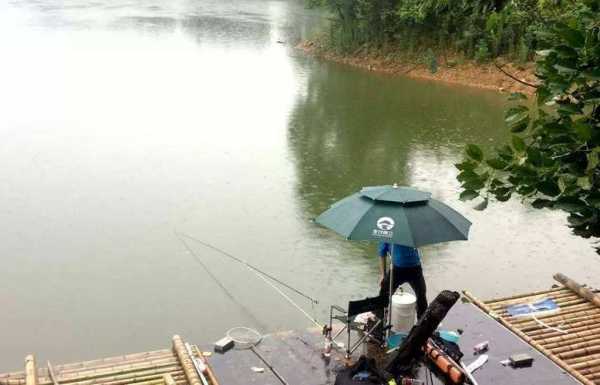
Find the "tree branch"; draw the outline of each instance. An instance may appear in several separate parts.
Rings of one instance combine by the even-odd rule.
[[[530,87],[538,89],[537,88],[540,86],[521,80],[517,78],[513,75],[505,71],[502,67],[503,66],[498,65],[496,61],[493,61],[494,64],[497,69],[502,72],[502,73],[515,81]]]

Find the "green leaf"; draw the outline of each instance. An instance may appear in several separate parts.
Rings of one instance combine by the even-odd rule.
[[[579,227],[584,226],[590,223],[595,219],[593,215],[589,216],[585,216],[576,214],[570,214],[567,219],[569,223],[572,227]]]
[[[556,52],[558,56],[559,57],[565,59],[576,58],[578,55],[577,51],[571,47],[567,45],[561,45],[554,47],[554,52]]]
[[[526,147],[524,140],[520,137],[516,135],[513,135],[512,138],[512,143],[513,147],[517,152],[522,153],[525,151]]]
[[[577,183],[576,181],[577,186],[578,186],[585,190],[590,190],[592,187],[592,183],[590,182],[590,178],[587,176],[583,176],[585,177],[581,177],[577,178]]]
[[[467,160],[463,161],[463,162],[455,164],[455,167],[459,170],[463,171],[468,170],[473,170],[478,167],[478,163]]]
[[[493,158],[495,159],[488,159],[486,162],[490,167],[497,170],[501,170],[505,169],[508,165],[508,163],[503,160],[498,158]]]
[[[560,104],[558,110],[558,112],[563,114],[565,115],[580,114],[581,112],[581,106],[580,106],[576,104],[568,103],[564,103],[566,104]]]
[[[506,145],[496,149],[496,151],[499,157],[508,162],[512,162],[514,154],[513,150],[510,146]]]
[[[600,158],[599,156],[600,148],[595,148],[595,149],[586,155],[588,163],[586,168],[586,172],[588,173],[593,171],[600,163]]]
[[[509,200],[511,196],[511,193],[509,192],[505,194],[495,194],[496,199],[501,202],[504,202]]]
[[[472,170],[471,169],[467,169],[458,174],[457,179],[462,182],[472,181],[475,180],[480,180],[479,175]]]
[[[558,32],[559,36],[572,46],[576,48],[580,48],[584,46],[585,42],[585,38],[583,34],[577,30],[571,28],[565,25],[563,25],[558,28]]]
[[[584,141],[587,141],[591,139],[592,135],[592,128],[589,124],[582,122],[576,122],[573,126],[574,131],[575,131],[579,138],[580,138]]]
[[[529,123],[529,111],[527,107],[523,106],[518,106],[512,108],[508,110],[505,117],[505,121],[508,126],[512,132],[520,132],[524,131],[527,127]]]
[[[533,194],[536,190],[536,187],[531,185],[522,185],[524,186],[520,186],[517,190],[517,193],[521,195],[526,196]]]
[[[509,101],[516,101],[523,100],[527,100],[527,96],[524,94],[520,92],[512,92],[508,98]]]
[[[460,194],[459,199],[462,201],[468,201],[478,197],[479,195],[476,191],[470,190],[465,190]]]
[[[555,202],[554,207],[570,213],[576,213],[585,210],[586,206],[585,202],[584,202],[577,198],[569,197],[565,197],[567,198],[562,198]]]
[[[541,152],[537,149],[533,147],[531,147],[526,150],[527,155],[527,161],[536,167],[541,167],[542,165],[542,157]]]
[[[589,71],[584,71],[583,74],[584,77],[589,80],[600,81],[600,69],[596,68]]]
[[[543,181],[539,183],[536,186],[538,190],[539,191],[544,194],[551,197],[559,195],[561,191],[560,190],[557,184],[552,181]]]
[[[542,105],[548,101],[550,100],[553,95],[552,94],[548,88],[544,86],[540,86],[536,91],[537,101],[538,106]]]
[[[545,208],[548,207],[552,207],[553,203],[551,200],[543,199],[537,199],[532,202],[532,206],[537,209]]]
[[[478,179],[471,179],[469,180],[464,182],[462,186],[464,189],[469,190],[473,190],[477,191],[481,189],[485,186],[485,184],[482,180]]]
[[[600,209],[600,192],[592,192],[591,194],[587,196],[586,200],[592,207]]]
[[[483,159],[483,152],[479,146],[473,144],[469,144],[466,148],[466,154],[472,159],[480,163]]]

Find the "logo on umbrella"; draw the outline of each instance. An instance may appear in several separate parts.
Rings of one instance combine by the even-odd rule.
[[[387,231],[392,230],[395,225],[395,221],[392,218],[388,217],[382,217],[377,220],[377,227],[381,230]]]
[[[392,218],[388,217],[380,217],[376,223],[377,229],[373,229],[373,236],[380,237],[389,238],[393,238],[393,233],[391,230],[395,227],[395,222]]]

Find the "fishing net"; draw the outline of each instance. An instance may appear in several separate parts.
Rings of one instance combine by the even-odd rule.
[[[231,329],[227,332],[227,336],[234,341],[234,349],[248,349],[253,347],[257,345],[262,339],[262,335],[257,331],[253,329],[245,327],[236,327]]]

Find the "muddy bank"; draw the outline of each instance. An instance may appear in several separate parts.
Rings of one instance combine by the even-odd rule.
[[[357,67],[371,71],[393,75],[440,81],[460,85],[495,90],[501,92],[522,92],[528,94],[533,94],[535,89],[519,82],[502,73],[492,62],[483,64],[467,61],[455,60],[443,57],[436,58],[439,64],[436,72],[432,73],[427,65],[418,63],[406,58],[391,58],[391,56],[361,51],[348,55],[341,55],[326,49],[318,43],[306,41],[299,44],[297,48],[308,54],[324,59]],[[519,80],[532,84],[536,84],[537,80],[534,74],[534,64],[530,63],[521,66],[497,60],[503,70]]]

